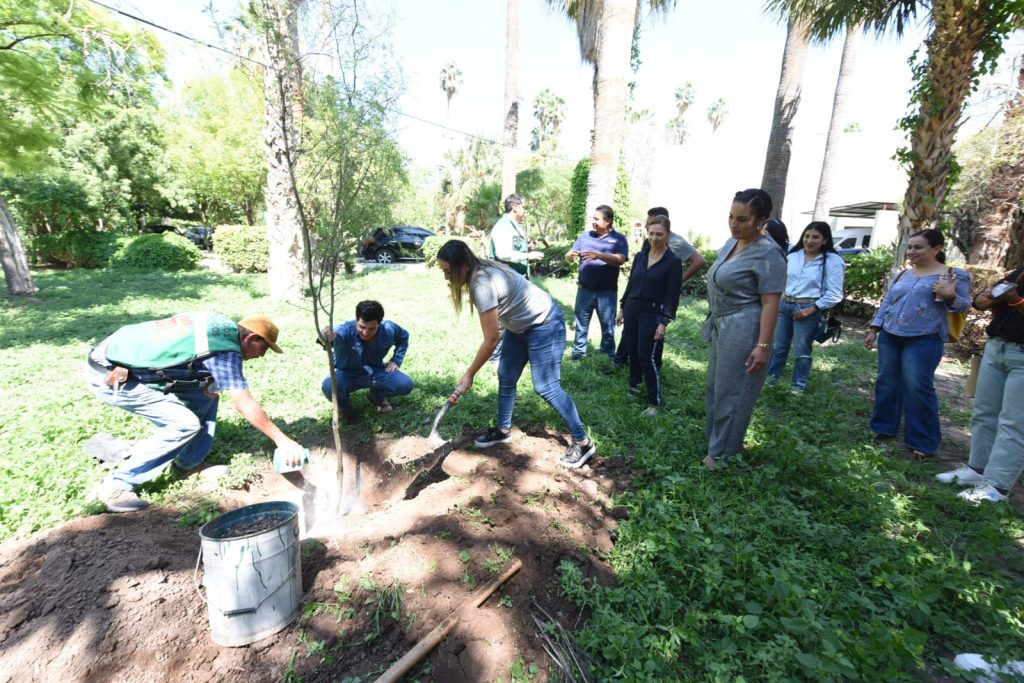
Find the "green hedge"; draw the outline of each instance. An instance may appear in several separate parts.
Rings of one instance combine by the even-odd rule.
[[[69,267],[78,267],[93,268],[106,266],[124,239],[112,233],[87,230],[68,230],[56,233],[32,236],[29,247],[33,260],[37,262],[60,264]]]
[[[265,226],[233,225],[223,225],[216,228],[214,239],[214,250],[223,264],[238,272],[268,272],[269,248]]]
[[[456,236],[439,234],[424,239],[422,247],[425,265],[429,268],[436,266],[437,260],[437,254],[441,247],[449,240],[454,239],[467,243],[472,251],[480,258],[489,258],[488,251],[487,239],[483,237]]]
[[[578,262],[570,263],[565,260],[565,255],[572,246],[572,242],[552,242],[540,250],[544,255],[542,259],[531,263],[531,274],[539,276],[556,277],[574,277],[578,271]]]
[[[858,254],[846,257],[847,263],[844,279],[845,296],[852,299],[863,300],[867,299],[878,300],[882,298],[885,290],[885,280],[894,258],[894,252],[892,248],[883,247]]]
[[[173,271],[187,271],[198,270],[202,255],[199,249],[190,241],[181,235],[171,232],[156,234],[143,234],[123,243],[110,260],[110,267]]]

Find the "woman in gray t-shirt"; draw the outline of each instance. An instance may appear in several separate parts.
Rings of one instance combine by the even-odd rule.
[[[560,385],[560,372],[562,357],[566,344],[566,327],[561,309],[548,294],[503,264],[477,257],[465,242],[450,239],[438,252],[438,264],[448,281],[452,303],[457,313],[461,313],[464,292],[468,291],[471,307],[478,311],[484,338],[471,364],[459,381],[451,397],[453,402],[471,389],[476,374],[490,358],[499,340],[499,320],[505,329],[497,372],[499,385],[497,426],[486,431],[474,441],[475,446],[483,448],[509,440],[516,395],[516,385],[528,361],[535,390],[559,413],[573,437],[573,441],[559,462],[566,467],[579,468],[591,458],[596,449],[581,423],[575,404]]]
[[[736,193],[730,210],[729,225],[732,236],[721,249],[707,276],[709,314],[703,332],[704,339],[710,342],[706,396],[706,434],[708,446],[704,464],[709,470],[740,452],[756,401],[765,381],[780,299],[786,283],[787,267],[781,250],[771,238],[760,233],[759,228],[771,211],[772,202],[768,194],[759,188]]]

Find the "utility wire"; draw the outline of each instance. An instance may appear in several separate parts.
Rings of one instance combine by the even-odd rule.
[[[216,45],[211,44],[155,22],[106,4],[98,0],[88,0],[94,4],[143,24],[186,40],[207,48],[215,50],[244,61],[269,69],[269,65],[257,60]],[[383,108],[397,115],[472,139],[533,156],[541,156],[538,152],[505,144],[496,140],[448,126],[419,116],[407,113],[390,104],[384,104]],[[366,99],[358,93],[352,93],[353,97],[367,103]],[[564,161],[572,161],[567,157],[560,155],[551,155],[555,158]]]

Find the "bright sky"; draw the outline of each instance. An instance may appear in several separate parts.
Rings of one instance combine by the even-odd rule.
[[[712,3],[680,2],[668,16],[644,17],[640,49],[642,65],[637,76],[637,106],[651,109],[662,127],[674,113],[673,91],[688,80],[694,83],[697,99],[685,115],[691,138],[681,147],[658,142],[652,153],[653,170],[649,204],[668,206],[676,227],[721,240],[727,233],[725,218],[733,192],[760,184],[785,38],[785,26],[763,14],[757,0]],[[498,141],[502,124],[506,3],[500,0],[368,0],[377,13],[392,13],[394,58],[401,67],[407,88],[399,104],[404,113]],[[910,75],[906,60],[926,35],[923,27],[915,27],[903,38],[865,36],[861,43],[848,120],[859,124],[860,132],[845,134],[831,205],[868,201],[900,201],[905,189],[905,176],[891,159],[902,138],[895,130],[896,121],[906,113]],[[520,0],[520,148],[527,149],[533,124],[532,99],[546,87],[566,99],[566,115],[559,151],[574,161],[588,154],[592,119],[591,68],[581,65],[574,26],[541,0]],[[805,69],[783,219],[797,233],[810,219],[829,119],[842,44],[841,39],[812,48]],[[109,0],[113,5],[209,42],[218,42],[210,17],[201,10],[208,0]],[[451,140],[442,128],[400,116],[400,142],[417,165],[435,169]],[[161,33],[168,54],[169,74],[176,84],[224,64],[223,55]],[[450,120],[446,117],[446,97],[439,84],[441,67],[453,60],[463,73],[463,85],[452,101]],[[986,124],[999,109],[991,98],[972,107],[965,131]],[[705,117],[709,104],[721,96],[729,112],[715,135]],[[219,19],[229,18],[235,0],[212,0]],[[1020,39],[1008,44],[1008,59],[1020,51]],[[1006,68],[997,79],[1008,81]]]

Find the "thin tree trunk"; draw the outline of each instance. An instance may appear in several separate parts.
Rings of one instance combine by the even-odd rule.
[[[1006,258],[1019,232],[1022,218],[1021,205],[1021,194],[1024,188],[1024,155],[1016,151],[1024,120],[1024,60],[1021,61],[1014,96],[1007,102],[1004,119],[998,136],[995,153],[999,154],[1006,150],[1008,158],[993,168],[984,192],[979,199],[980,214],[977,227],[970,236],[968,263],[998,268],[1002,267],[1011,268],[1019,264],[1015,260],[1011,261]]]
[[[630,60],[633,34],[637,15],[637,0],[604,0],[598,39],[595,87],[595,110],[594,133],[588,182],[587,215],[598,205],[612,202],[625,125],[626,102],[630,75]]]
[[[803,25],[790,18],[787,30],[787,36],[774,109],[772,125],[766,154],[761,186],[773,199],[772,218],[778,218],[781,214],[785,198],[787,180],[792,148],[794,121],[801,98],[801,82],[803,70],[809,48],[809,37]]]
[[[893,269],[901,267],[910,235],[921,229],[934,227],[941,206],[948,190],[948,176],[955,136],[966,99],[970,92],[975,74],[975,59],[986,33],[985,23],[980,14],[986,10],[970,0],[941,0],[933,3],[932,18],[934,27],[926,43],[928,61],[925,75],[932,87],[922,90],[918,97],[920,125],[914,130],[910,141],[911,163],[908,172],[909,180],[899,224],[899,236]]]
[[[842,141],[843,129],[846,123],[846,102],[863,26],[859,24],[848,28],[845,40],[839,69],[830,121],[812,219],[816,221],[828,221],[829,206],[833,176]]]
[[[304,264],[298,210],[286,159],[285,144],[289,139],[298,147],[298,132],[301,128],[302,110],[301,70],[298,45],[297,8],[302,0],[263,0],[263,9],[268,26],[264,38],[264,60],[268,67],[264,69],[265,118],[264,145],[267,164],[266,219],[269,248],[268,275],[270,297],[277,300],[299,301],[303,299]]]
[[[502,198],[506,197],[516,191],[516,150],[519,119],[518,114],[519,108],[517,82],[519,38],[519,0],[506,0],[507,8],[504,103],[505,112],[503,145],[502,184]]]
[[[24,250],[14,224],[13,218],[9,211],[4,199],[0,196],[0,258],[6,281],[8,294],[22,296],[29,296],[38,291],[32,280]]]

